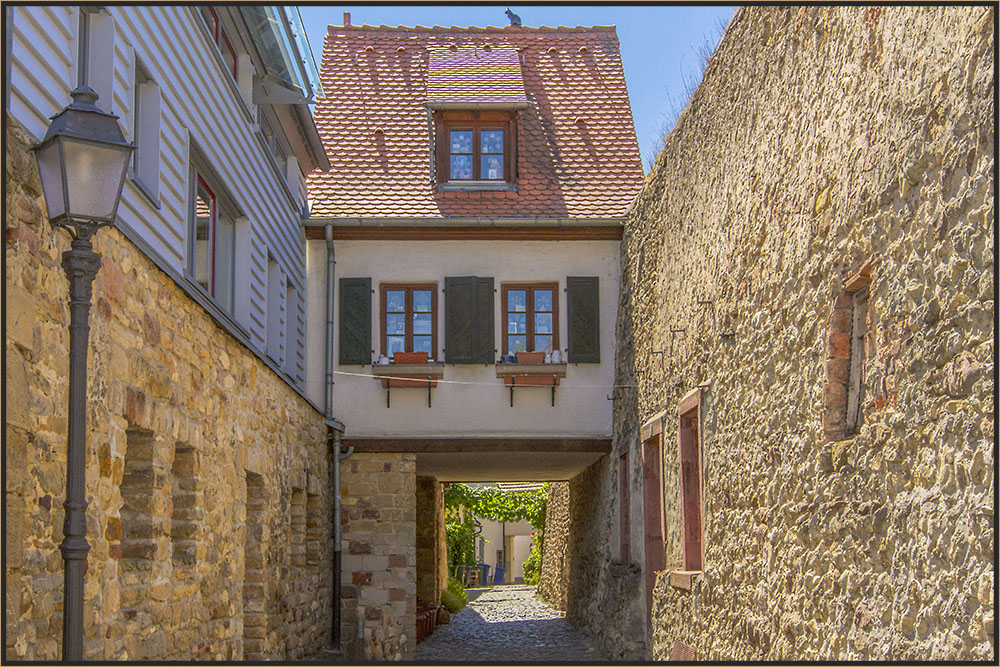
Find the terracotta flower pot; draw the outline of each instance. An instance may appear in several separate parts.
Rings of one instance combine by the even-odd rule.
[[[545,352],[517,352],[516,355],[518,363],[528,363],[535,364],[544,362]]]
[[[393,363],[398,364],[426,364],[429,356],[427,352],[396,352],[393,357]]]

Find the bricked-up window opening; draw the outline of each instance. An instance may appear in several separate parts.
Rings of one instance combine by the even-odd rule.
[[[163,482],[162,475],[158,476],[154,470],[155,443],[153,433],[145,429],[131,428],[126,431],[127,444],[121,492],[124,503],[121,512],[123,533],[122,540],[122,560],[152,560],[156,558],[155,526],[153,512],[155,508],[164,506],[157,497]],[[157,525],[166,517],[158,517]],[[132,568],[148,570],[150,568]]]
[[[619,512],[620,562],[627,564],[631,562],[630,547],[629,487],[628,478],[628,452],[626,451],[621,454],[619,461]]]
[[[188,446],[177,446],[171,471],[171,492],[173,509],[171,515],[171,555],[175,566],[195,566],[197,559],[203,511],[201,506],[199,488],[199,459],[197,451]],[[194,568],[190,568],[190,575],[194,575]]]
[[[666,568],[664,533],[664,518],[662,510],[661,475],[661,433],[649,438],[643,442],[643,499],[646,597],[647,609],[647,623],[651,625],[651,611],[656,573]]]
[[[293,566],[302,567],[306,565],[306,527],[307,523],[306,512],[306,493],[301,489],[293,489],[291,502],[290,540],[290,561]]]
[[[266,651],[268,580],[265,553],[265,542],[266,500],[263,476],[250,472],[246,472],[246,517],[244,537],[244,555],[243,616],[244,660],[263,660],[267,655]]]
[[[159,578],[169,576],[169,571],[163,571],[163,562],[169,563],[165,543],[169,528],[166,508],[169,501],[163,487],[166,481],[165,471],[156,464],[156,440],[150,430],[130,428],[126,432],[126,447],[123,478],[120,489],[124,503],[121,512],[122,531],[121,544],[121,559],[119,563],[120,605],[125,625],[123,629],[125,633],[138,633],[148,624],[151,602],[149,595],[151,585]],[[143,641],[129,657],[140,660],[159,656],[146,654]]]
[[[323,513],[319,494],[307,494],[306,511],[306,563],[311,566],[318,565],[320,561],[320,548],[323,529]]]
[[[852,308],[850,350],[847,392],[847,408],[845,430],[845,435],[856,435],[864,421],[862,407],[865,398],[864,371],[868,305],[869,291],[867,287],[852,294]]]
[[[700,411],[701,393],[697,390],[683,399],[678,407],[679,421],[679,436],[680,472],[683,530],[683,559],[684,571],[701,571],[703,567],[702,484],[702,477],[700,431]]]

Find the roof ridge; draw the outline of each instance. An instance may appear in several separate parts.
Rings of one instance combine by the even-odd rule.
[[[459,33],[482,32],[517,33],[565,32],[574,33],[601,32],[616,32],[616,25],[574,26],[539,26],[535,27],[527,26],[445,26],[424,26],[420,25],[412,26],[399,25],[393,26],[384,24],[376,25],[365,24],[361,25],[338,25],[328,24],[328,33],[343,30],[373,32],[371,31],[388,32],[454,32]]]

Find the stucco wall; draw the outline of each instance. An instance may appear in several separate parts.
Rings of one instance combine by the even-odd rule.
[[[331,495],[324,417],[227,332],[116,229],[103,229],[95,236],[95,249],[104,257],[93,291],[88,367],[86,480],[88,567],[85,577],[85,658],[89,660],[238,660],[251,656],[284,660],[312,656],[329,644],[331,611]],[[66,473],[68,342],[68,282],[60,265],[61,253],[69,247],[69,235],[49,227],[27,132],[8,117],[6,163],[5,279],[6,313],[5,447],[6,461],[6,657],[53,662],[60,657],[63,592],[61,555]]]
[[[661,660],[680,642],[695,648],[699,659],[985,659],[995,657],[994,632],[994,304],[993,14],[989,8],[743,8],[736,14],[630,214],[622,247],[623,280],[618,337],[617,382],[637,387],[619,392],[615,405],[615,446],[640,456],[638,425],[665,408],[663,479],[668,569],[681,567],[682,536],[677,451],[677,400],[695,386],[703,387],[702,449],[705,567],[692,592],[672,587],[661,573],[655,590],[650,655]],[[856,437],[826,440],[823,426],[836,369],[827,362],[836,307],[845,294],[844,278],[875,256],[866,322],[864,423]],[[607,465],[591,486],[598,507],[616,506],[615,466]],[[570,530],[570,558],[612,562],[616,546],[598,540],[573,553],[574,520]],[[585,576],[568,603],[592,605],[605,593],[599,578]],[[592,632],[606,632],[606,616],[570,615]],[[586,518],[612,536],[617,515],[600,512]],[[641,546],[633,537],[633,561],[641,562]]]
[[[525,435],[607,437],[611,430],[611,402],[606,400],[613,375],[615,308],[618,292],[618,243],[613,241],[489,241],[337,241],[335,282],[344,277],[372,277],[372,349],[380,350],[379,282],[438,282],[437,359],[443,359],[445,323],[444,277],[476,275],[495,278],[495,347],[499,350],[502,343],[501,283],[508,282],[542,281],[559,283],[559,342],[565,353],[567,342],[566,276],[598,276],[600,280],[601,364],[571,364],[556,391],[555,407],[551,406],[550,391],[543,387],[515,391],[514,408],[509,408],[509,394],[492,365],[446,365],[444,380],[467,384],[439,383],[433,392],[432,407],[428,408],[426,390],[393,390],[390,408],[386,408],[386,391],[376,379],[346,375],[335,375],[334,396],[337,418],[345,423],[352,437],[464,435],[517,437]],[[325,322],[326,241],[308,242],[310,354],[323,351],[321,336]],[[307,374],[308,393],[315,400],[322,402],[322,364],[315,364]],[[336,365],[339,372],[370,374],[370,367]],[[339,329],[335,334],[335,351],[339,349]]]

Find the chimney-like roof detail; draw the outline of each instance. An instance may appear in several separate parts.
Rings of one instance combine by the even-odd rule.
[[[519,54],[515,49],[507,46],[492,47],[489,43],[481,46],[464,46],[453,49],[445,48],[434,48],[430,50],[427,78],[427,101],[429,106],[450,105],[466,103],[508,103],[514,106],[528,106]]]

